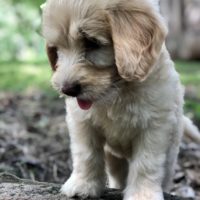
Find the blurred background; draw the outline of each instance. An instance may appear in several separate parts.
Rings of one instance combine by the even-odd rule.
[[[26,178],[34,180],[56,182],[63,183],[69,175],[71,171],[71,161],[68,148],[67,129],[64,121],[65,111],[63,99],[59,99],[56,94],[52,89],[50,84],[51,70],[48,64],[45,52],[45,44],[43,39],[40,34],[41,14],[40,6],[45,0],[36,0],[32,1],[24,0],[2,0],[0,3],[0,172],[8,172],[16,175],[22,178]],[[169,34],[167,40],[167,46],[176,65],[176,68],[180,75],[182,82],[186,87],[185,106],[185,112],[200,128],[200,0],[161,0],[161,11],[169,27]],[[184,139],[181,146],[172,192],[181,196],[200,199],[200,147],[195,142]]]

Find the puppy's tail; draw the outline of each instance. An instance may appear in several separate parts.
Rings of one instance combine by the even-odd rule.
[[[189,138],[195,142],[199,144],[200,144],[200,131],[198,129],[188,117],[184,116],[183,118],[184,126],[184,136],[185,136]]]

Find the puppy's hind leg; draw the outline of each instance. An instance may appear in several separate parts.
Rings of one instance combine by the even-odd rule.
[[[111,153],[108,151],[105,152],[106,160],[106,169],[108,177],[109,185],[110,188],[120,189],[124,189],[125,188],[128,171],[128,165],[127,160],[123,158],[119,158],[115,156]]]

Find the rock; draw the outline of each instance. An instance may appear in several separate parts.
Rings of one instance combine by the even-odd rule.
[[[45,183],[27,180],[20,179],[12,175],[3,173],[4,174],[0,174],[0,200],[56,200],[68,200],[68,198],[67,197],[60,194],[60,185],[58,184],[49,183]],[[122,194],[120,190],[107,189],[103,195],[99,198],[93,198],[93,200],[122,200]],[[188,199],[177,197],[167,194],[165,194],[165,200],[191,200],[193,199]],[[189,191],[189,196],[192,196],[192,192],[188,190],[186,191]],[[78,200],[82,200],[82,198],[74,198]],[[87,198],[87,200],[91,200],[91,198]]]

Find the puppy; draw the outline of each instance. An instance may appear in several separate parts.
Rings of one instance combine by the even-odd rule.
[[[110,188],[119,188],[124,190],[124,200],[163,200],[163,192],[169,189],[173,168],[178,152],[180,142],[184,127],[184,122],[189,120],[183,116],[183,90],[179,80],[179,76],[176,71],[165,46],[165,40],[167,32],[166,26],[159,12],[158,0],[48,0],[43,10],[43,32],[47,45],[47,52],[53,72],[52,81],[53,86],[58,92],[66,97],[67,122],[71,141],[71,150],[73,161],[73,171],[70,177],[62,187],[61,192],[72,198],[74,195],[98,197],[103,191],[106,185],[106,177],[105,172],[107,172]]]

